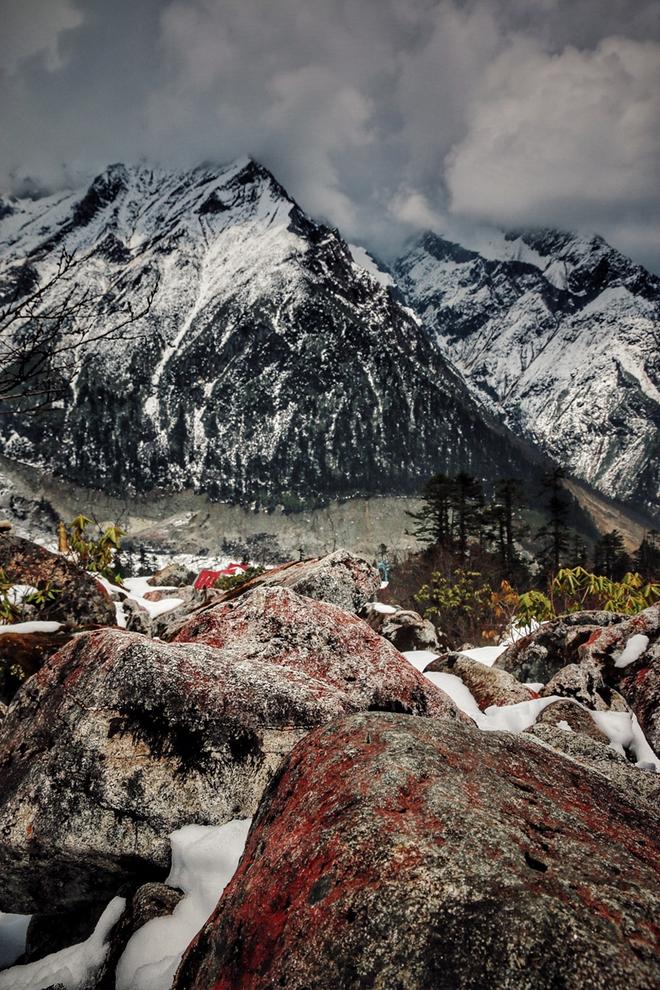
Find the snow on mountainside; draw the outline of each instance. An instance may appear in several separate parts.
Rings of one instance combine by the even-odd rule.
[[[365,253],[356,260],[338,232],[309,219],[266,169],[246,158],[225,168],[201,167],[185,173],[112,165],[86,189],[40,200],[9,203],[0,212],[0,286],[43,284],[64,246],[81,260],[77,275],[96,299],[100,326],[129,298],[137,308],[155,287],[154,303],[129,342],[104,342],[78,372],[67,397],[44,421],[4,413],[0,444],[6,457],[49,466],[61,475],[114,494],[191,488],[217,499],[262,504],[320,496],[416,492],[432,471],[466,469],[488,477],[537,473],[525,447],[488,417],[400,299]]]
[[[490,405],[517,434],[535,442],[576,476],[608,495],[657,513],[660,482],[660,280],[611,248],[600,237],[586,238],[556,231],[515,232],[481,245],[479,254],[430,233],[422,236],[393,267],[398,283],[447,357],[458,367],[476,397]]]

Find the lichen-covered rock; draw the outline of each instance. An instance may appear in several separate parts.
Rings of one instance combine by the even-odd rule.
[[[660,752],[660,602],[624,621],[591,636],[579,651],[581,665],[600,668],[605,683],[620,692],[635,713],[650,745],[656,752]]]
[[[221,649],[226,656],[249,659],[293,669],[349,694],[359,708],[423,715],[449,715],[460,717],[453,703],[437,687],[429,693],[430,682],[411,666],[392,645],[378,635],[362,620],[330,604],[314,601],[283,587],[258,587],[248,594],[194,615],[175,637],[174,643],[197,642]]]
[[[171,915],[182,897],[184,892],[161,883],[151,882],[141,886],[127,902],[126,908],[115,926],[110,933],[106,958],[101,968],[94,976],[91,990],[116,990],[115,974],[117,965],[132,935],[140,928],[153,919]]]
[[[183,587],[193,584],[197,575],[195,571],[183,564],[179,563],[171,563],[162,568],[153,575],[147,579],[147,583],[154,587]]]
[[[491,706],[501,706],[515,704],[535,698],[537,694],[506,671],[487,666],[460,653],[452,652],[436,658],[428,664],[425,670],[452,674],[459,677],[468,688],[482,711]]]
[[[652,920],[658,913],[658,814],[642,800],[632,803],[607,779],[527,738],[504,733],[484,733],[460,723],[383,714],[362,714],[342,719],[310,734],[292,753],[258,808],[238,870],[209,920],[189,948],[175,979],[176,990],[249,990],[283,986],[290,990],[357,990],[364,987],[428,990],[435,987],[504,990],[609,990],[614,987],[656,988],[659,974]]]
[[[370,626],[384,638],[390,642],[401,652],[425,650],[438,652],[440,648],[437,631],[433,623],[423,617],[415,611],[398,608],[394,611],[384,611],[377,607],[378,603],[370,602],[363,608],[362,615]]]
[[[126,598],[123,602],[123,608],[126,624],[126,630],[146,635],[152,635],[152,620],[150,615],[146,608],[138,602],[130,598]]]
[[[115,629],[81,636],[49,661],[21,690],[0,729],[0,910],[19,912],[54,911],[115,894],[122,882],[163,878],[168,868],[170,832],[188,823],[217,824],[253,813],[265,786],[286,753],[307,730],[354,708],[347,695],[295,671],[226,656],[204,645],[171,646]]]
[[[542,697],[557,696],[571,698],[594,710],[630,711],[629,707],[621,695],[605,682],[602,666],[587,658],[583,662],[570,664],[560,669],[539,692]]]
[[[105,630],[80,636],[57,654],[19,692],[0,730],[0,910],[18,912],[55,911],[115,894],[122,883],[161,879],[169,861],[169,833],[189,822],[216,825],[254,813],[264,789],[287,752],[307,731],[340,715],[372,706],[463,719],[448,698],[409,666],[394,649],[359,620],[345,615],[348,627],[329,640],[318,633],[340,610],[301,598],[283,589],[262,589],[254,593],[273,603],[281,599],[302,603],[308,626],[295,627],[301,659],[305,635],[311,647],[304,663],[286,665],[282,649],[265,641],[258,656],[232,642],[223,650],[200,643],[163,644],[123,630]],[[245,621],[249,614],[249,602],[224,607],[235,618]],[[270,612],[273,635],[284,615]]]
[[[544,623],[530,634],[515,641],[497,658],[494,667],[511,672],[520,682],[541,683],[546,684],[559,669],[579,661],[579,648],[601,629],[621,622],[625,618],[622,614],[603,611],[583,611],[567,615],[550,622]]]
[[[541,712],[536,721],[535,725],[551,725],[558,726],[569,732],[585,735],[607,746],[609,745],[609,738],[599,729],[588,710],[573,701],[557,701],[549,705]]]
[[[60,621],[74,627],[82,627],[104,625],[115,625],[115,610],[110,597],[101,584],[83,570],[61,556],[25,539],[6,533],[0,535],[0,565],[9,581],[16,584],[37,587],[47,582],[59,591],[55,598],[39,609],[39,619]]]
[[[287,588],[307,597],[335,605],[347,612],[359,613],[367,603],[373,600],[380,585],[380,576],[378,570],[364,558],[344,549],[340,549],[323,557],[290,563],[272,569],[224,595],[225,600],[229,600],[260,586],[278,586]]]

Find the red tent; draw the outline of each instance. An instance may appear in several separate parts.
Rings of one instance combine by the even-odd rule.
[[[225,568],[217,570],[203,569],[197,577],[194,583],[194,589],[199,590],[206,588],[211,588],[219,577],[226,576],[234,576],[238,573],[246,571],[249,565],[245,564],[236,563],[230,565]]]

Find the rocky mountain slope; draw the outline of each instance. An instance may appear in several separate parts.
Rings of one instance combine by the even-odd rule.
[[[517,434],[537,443],[576,476],[602,492],[652,512],[657,511],[660,485],[660,280],[607,245],[600,237],[588,238],[547,230],[512,234],[482,246],[480,254],[430,233],[415,241],[394,266],[399,284],[432,333],[444,355],[460,369],[476,398],[490,405]]]
[[[337,232],[308,218],[267,170],[247,158],[225,168],[205,167],[182,173],[112,165],[87,189],[39,200],[8,203],[0,213],[0,286],[43,284],[65,248],[77,258],[76,278],[95,300],[100,327],[130,301],[137,311],[151,292],[155,293],[149,313],[133,329],[135,340],[101,342],[92,358],[78,369],[67,396],[45,420],[5,415],[0,444],[8,457],[49,467],[65,477],[112,494],[192,489],[216,499],[264,505],[285,501],[295,507],[305,498],[416,492],[432,471],[466,469],[486,477],[535,472],[527,452],[468,395],[465,385],[393,290],[359,264]]]

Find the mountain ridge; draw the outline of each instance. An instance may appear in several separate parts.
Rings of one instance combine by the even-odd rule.
[[[396,281],[444,355],[460,370],[470,390],[516,433],[533,441],[575,476],[605,494],[652,513],[657,512],[660,477],[660,280],[610,247],[601,237],[585,238],[556,231],[532,231],[509,235],[513,258],[488,258],[429,232],[415,241],[393,266]],[[528,253],[514,250],[522,239]]]
[[[217,499],[264,506],[288,497],[291,501],[370,494],[416,494],[430,473],[465,469],[489,479],[506,474],[538,475],[547,460],[511,434],[469,394],[462,379],[429,340],[415,315],[399,302],[398,294],[357,264],[339,233],[307,216],[267,169],[249,158],[222,168],[202,166],[184,173],[114,164],[84,191],[16,205],[0,222],[0,285],[10,286],[27,262],[37,279],[52,271],[61,248],[84,258],[79,275],[98,300],[99,321],[128,298],[136,305],[152,290],[154,304],[138,328],[136,342],[101,342],[97,353],[78,369],[67,397],[36,425],[5,410],[1,452],[11,458],[44,464],[60,475],[112,493],[192,489]]]

